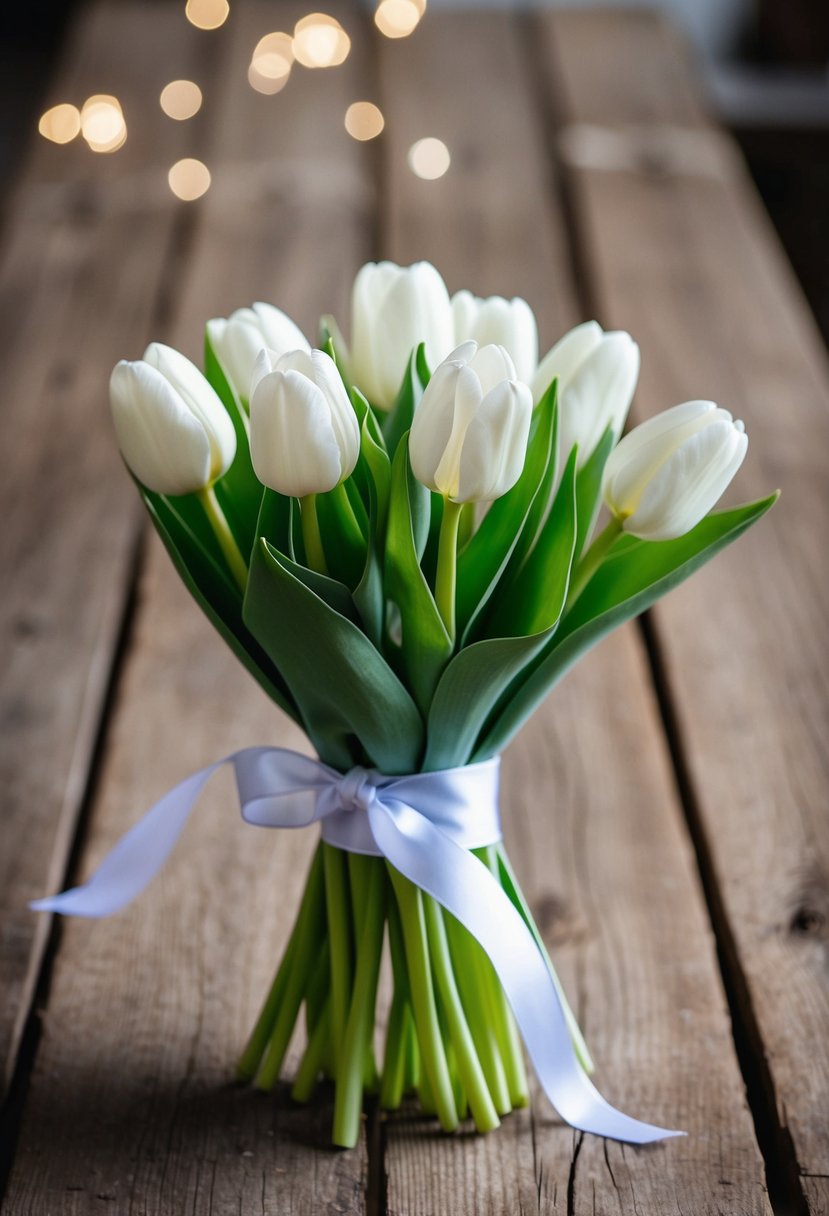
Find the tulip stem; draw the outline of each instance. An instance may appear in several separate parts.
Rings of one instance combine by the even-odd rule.
[[[302,536],[305,548],[306,563],[308,567],[323,575],[327,575],[328,571],[324,552],[316,507],[316,494],[308,494],[299,499]]]
[[[435,589],[435,602],[450,638],[454,642],[456,630],[455,605],[456,599],[456,578],[458,531],[464,504],[454,502],[447,497],[444,501],[444,507],[440,530]]]
[[[246,589],[248,577],[248,568],[217,498],[212,485],[198,491],[197,496],[206,514],[233,577],[243,595]]]
[[[565,611],[570,610],[604,560],[610,548],[622,531],[622,523],[615,515],[596,538],[576,568],[571,578]]]

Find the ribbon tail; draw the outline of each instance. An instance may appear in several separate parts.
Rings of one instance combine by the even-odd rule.
[[[474,855],[459,846],[412,807],[387,797],[369,807],[370,825],[378,847],[390,863],[417,886],[432,896],[474,936],[491,960],[508,999],[542,1087],[553,1106],[567,1123],[583,1131],[625,1142],[641,1144],[685,1134],[636,1120],[613,1108],[598,1091],[580,1065],[574,1051],[559,997],[547,966],[527,926],[496,879]]]
[[[210,776],[222,765],[235,759],[227,757],[191,775],[165,794],[119,841],[86,883],[57,895],[30,902],[29,907],[34,910],[91,918],[105,917],[121,909],[141,893],[163,866],[181,834],[197,799]]]

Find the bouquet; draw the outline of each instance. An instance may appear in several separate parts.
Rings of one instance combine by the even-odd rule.
[[[317,350],[283,312],[263,303],[207,323],[204,372],[171,348],[153,343],[139,362],[119,362],[111,379],[112,411],[120,448],[155,526],[188,589],[228,644],[276,704],[305,730],[319,760],[274,748],[251,748],[232,756],[244,818],[262,826],[299,827],[319,820],[323,828],[288,944],[238,1066],[239,1077],[268,1091],[276,1084],[297,1019],[304,1018],[307,1044],[291,1092],[302,1103],[323,1077],[334,1080],[333,1143],[356,1144],[365,1091],[394,1111],[409,1092],[450,1132],[468,1115],[482,1133],[529,1099],[522,1038],[548,1096],[566,1120],[585,1130],[638,1142],[673,1134],[614,1111],[588,1080],[592,1062],[500,840],[497,793],[498,755],[568,668],[610,630],[643,610],[759,519],[775,498],[709,514],[746,455],[745,427],[710,401],[686,401],[621,435],[636,384],[640,352],[631,338],[588,322],[567,333],[539,363],[535,320],[525,301],[450,296],[433,266],[365,265],[355,281],[349,350],[334,320],[325,317]],[[33,905],[72,914],[101,916],[125,904],[151,879],[174,843],[213,764],[167,794],[119,845],[85,886]],[[393,991],[381,1058],[374,1051],[375,1006],[384,944],[390,953]]]

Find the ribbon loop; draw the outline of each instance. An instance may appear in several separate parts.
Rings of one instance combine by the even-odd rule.
[[[498,759],[450,770],[392,778],[357,766],[344,776],[318,761],[283,748],[252,748],[239,751],[196,773],[169,791],[120,841],[85,885],[29,905],[34,909],[88,917],[103,917],[122,908],[139,894],[161,868],[175,844],[206,781],[223,764],[233,765],[244,820],[257,826],[295,828],[321,821],[323,840],[345,850],[386,858],[400,873],[439,902],[479,942],[495,968],[547,1096],[564,1120],[581,1130],[632,1143],[643,1143],[683,1134],[632,1119],[609,1105],[594,1087],[575,1056],[557,989],[547,962],[518,910],[492,874],[469,850],[500,841],[498,806]]]

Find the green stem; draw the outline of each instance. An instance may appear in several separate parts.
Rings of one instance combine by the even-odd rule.
[[[328,571],[322,541],[316,507],[316,494],[309,494],[299,499],[301,528],[305,550],[306,562],[309,568],[326,575]]]
[[[474,1044],[458,991],[451,960],[442,909],[431,897],[424,895],[423,904],[434,977],[454,1051],[458,1075],[473,1116],[477,1130],[482,1132],[492,1130],[499,1126],[499,1121]]]
[[[319,846],[314,855],[297,917],[274,980],[256,1023],[237,1065],[236,1075],[240,1081],[249,1082],[255,1076],[275,1023],[293,965],[300,925],[303,917],[318,916],[320,910],[309,907],[313,900],[322,898],[321,870],[322,864],[321,850]]]
[[[382,863],[373,858],[359,857],[365,889],[365,909],[357,952],[357,962],[351,1004],[345,1029],[337,1074],[333,1132],[333,1143],[350,1149],[356,1145],[359,1135],[366,1051],[373,1032],[375,1004],[384,933],[385,875]]]
[[[485,965],[489,962],[480,945],[455,918],[447,914],[445,920],[455,974],[477,1052],[497,1115],[505,1115],[512,1109],[509,1088],[492,1017],[489,979]]]
[[[456,579],[458,531],[463,505],[444,497],[444,508],[440,529],[435,588],[435,602],[450,638],[454,641],[456,630],[455,606],[456,602]]]
[[[323,875],[318,851],[311,869],[299,913],[293,958],[279,1011],[267,1049],[256,1079],[257,1088],[269,1091],[275,1085],[318,954],[318,944],[324,932],[324,912],[322,895]]]
[[[323,1068],[325,1053],[330,1027],[330,1001],[326,1000],[322,1011],[311,1034],[291,1091],[292,1099],[303,1104],[309,1101],[319,1075]]]
[[[458,1125],[458,1117],[436,1009],[421,891],[390,865],[388,869],[400,913],[414,1017],[423,1068],[441,1126],[446,1131],[454,1131]]]
[[[248,577],[248,568],[216,496],[213,486],[209,486],[197,492],[197,497],[203,508],[221,549],[230,571],[241,592],[245,593]]]
[[[390,1010],[387,1026],[380,1094],[380,1105],[385,1110],[398,1110],[401,1104],[406,1080],[406,1045],[405,1032],[407,1001],[399,991],[395,991]]]
[[[494,1012],[494,1025],[504,1066],[511,1101],[514,1108],[527,1106],[529,1101],[529,1088],[521,1040],[516,1023],[502,986],[494,969],[490,966],[489,971],[492,1007]],[[481,851],[484,860],[494,877],[501,882],[496,846],[489,846]]]
[[[347,875],[347,855],[333,846],[323,843],[322,847],[331,969],[331,1025],[335,1065],[338,1070],[341,1057],[342,1043],[347,1020],[350,997],[352,970],[352,944],[351,905]]]
[[[565,611],[569,611],[606,557],[608,551],[622,531],[622,522],[614,516],[603,530],[596,538],[577,566],[571,578]]]

